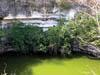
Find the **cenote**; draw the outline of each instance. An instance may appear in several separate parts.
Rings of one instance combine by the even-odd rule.
[[[6,57],[0,58],[0,73],[4,73],[3,72],[5,66],[4,65],[6,62],[7,66],[7,67],[5,71],[9,74],[7,75],[11,75],[11,73],[16,73],[16,75],[100,75],[100,60],[88,59],[90,58],[85,57],[69,58],[71,59],[65,58],[41,58],[26,56],[27,57],[23,56],[25,57]]]
[[[100,60],[92,59],[95,58],[100,59],[100,0],[0,0],[0,75],[100,75]],[[76,54],[79,53],[79,56]]]

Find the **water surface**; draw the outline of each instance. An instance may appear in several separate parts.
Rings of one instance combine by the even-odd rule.
[[[43,58],[27,57],[6,57],[4,58],[0,58],[0,73],[3,72],[4,67],[4,63],[8,64],[7,65],[7,67],[6,71],[8,74],[9,75],[12,73],[16,73],[16,75],[100,75],[100,60],[96,60],[90,59],[86,57],[72,58],[71,59],[65,58],[64,59],[60,58]]]

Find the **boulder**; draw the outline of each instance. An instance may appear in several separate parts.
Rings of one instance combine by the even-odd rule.
[[[79,43],[78,39],[74,39],[71,44],[71,48],[73,52],[77,52],[90,55],[96,58],[100,58],[100,48],[94,45],[88,44],[84,45],[80,45],[80,41]]]
[[[80,50],[81,51],[88,54],[98,58],[100,58],[100,48],[97,47],[93,45],[85,45],[81,47]]]

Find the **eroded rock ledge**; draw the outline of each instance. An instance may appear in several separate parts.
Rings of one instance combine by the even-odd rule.
[[[90,44],[81,45],[80,46],[79,41],[75,40],[72,42],[72,51],[74,52],[78,52],[86,54],[91,56],[95,58],[99,58],[100,60],[100,48],[94,45]]]

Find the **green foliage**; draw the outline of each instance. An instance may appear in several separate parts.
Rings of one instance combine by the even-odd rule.
[[[6,35],[6,33],[4,29],[0,28],[0,46],[2,43],[2,37],[3,39]]]
[[[95,38],[96,38],[98,34],[96,21],[89,16],[82,13],[81,13],[77,15],[75,19],[76,20],[70,20],[66,22],[62,23],[58,23],[62,25],[60,25],[53,27],[49,28],[49,30],[47,32],[48,35],[47,36],[48,42],[51,47],[55,47],[53,49],[57,50],[56,49],[60,51],[62,55],[67,54],[68,56],[68,54],[70,55],[71,54],[71,50],[72,42],[76,39],[78,40],[80,45],[85,44],[92,44],[93,41],[95,44],[95,45],[100,46],[100,40],[95,40]]]
[[[64,0],[62,0],[60,3],[60,7],[63,9],[70,9],[72,7],[71,3],[68,2]]]
[[[66,21],[65,18],[62,18],[58,19],[58,25],[64,25]]]
[[[20,51],[24,53],[29,53],[37,51],[47,52],[49,49],[51,53],[52,52],[53,55],[57,55],[59,51],[62,55],[64,54],[65,55],[70,54],[71,50],[70,51],[70,46],[69,39],[66,34],[66,28],[64,26],[60,26],[50,27],[48,30],[48,31],[43,32],[42,28],[36,27],[37,26],[33,26],[27,25],[26,27],[23,23],[17,22],[13,24],[13,25],[7,33],[8,33],[8,39],[12,47],[16,49],[16,51]]]
[[[59,54],[63,56],[70,55],[71,55],[72,47],[71,49],[72,45],[72,42],[76,39],[78,40],[80,45],[87,44],[89,43],[94,44],[98,46],[100,46],[100,40],[97,40],[96,38],[98,34],[97,29],[97,25],[94,19],[93,19],[87,15],[83,14],[84,13],[79,13],[74,20],[70,20],[66,22],[64,21],[66,20],[61,19],[61,21],[58,26],[50,27],[47,31],[43,32],[42,28],[35,26],[28,25],[24,25],[24,24],[19,22],[13,23],[13,25],[9,31],[8,29],[8,39],[12,47],[16,49],[18,51],[22,51],[24,53],[29,53],[37,51],[41,51],[46,53],[47,52],[49,51],[52,55],[57,55]]]
[[[4,29],[0,28],[0,37],[1,37],[5,36],[5,32]]]
[[[49,48],[50,47],[58,52],[59,52],[63,55],[67,55],[71,53],[68,52],[71,52],[70,47],[69,39],[66,34],[66,30],[64,26],[57,26],[49,28],[49,30],[47,32],[47,39],[49,44]]]
[[[9,31],[8,35],[9,41],[13,47],[17,50],[19,50],[26,53],[26,52],[30,52],[36,50],[38,45],[39,45],[41,40],[43,31],[42,30],[41,28],[34,26],[27,25],[26,27],[23,23],[14,23],[14,24],[10,30]]]
[[[82,43],[88,43],[92,42],[93,39],[96,38],[97,34],[98,36],[97,32],[98,34],[97,29],[97,25],[95,21],[95,20],[88,16],[82,13],[78,14],[78,16],[74,19],[76,20],[70,20],[66,25],[68,26],[66,26],[70,34],[70,37],[73,38],[78,38],[81,42]]]
[[[93,40],[91,43],[99,47],[100,47],[100,39],[95,39],[97,40]]]

